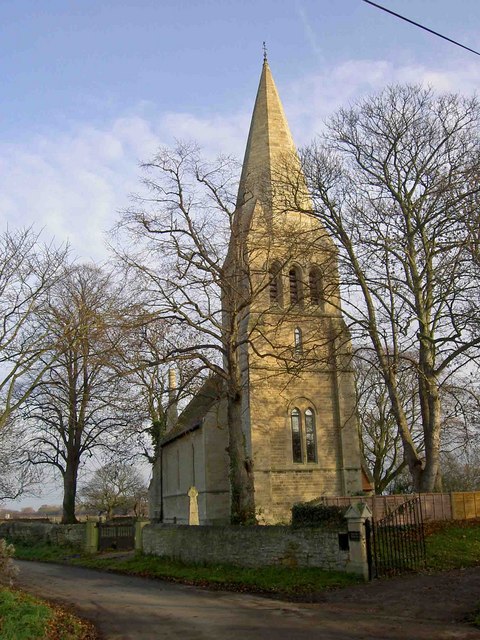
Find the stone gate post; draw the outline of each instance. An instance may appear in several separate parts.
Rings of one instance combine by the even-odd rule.
[[[96,522],[90,520],[86,522],[86,530],[85,549],[86,553],[95,553],[98,551],[99,535],[98,527]]]
[[[143,529],[146,525],[150,524],[150,520],[137,520],[135,523],[135,541],[134,545],[135,551],[143,551]]]
[[[368,580],[369,574],[367,552],[366,530],[365,525],[366,520],[371,518],[372,514],[368,506],[364,503],[359,503],[356,505],[351,505],[345,515],[347,521],[349,544],[349,561],[347,565],[347,571],[357,573],[363,575],[364,579]]]

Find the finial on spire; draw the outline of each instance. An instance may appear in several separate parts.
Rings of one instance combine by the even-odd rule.
[[[267,50],[266,43],[267,42],[263,41],[263,58],[264,62],[267,62]]]

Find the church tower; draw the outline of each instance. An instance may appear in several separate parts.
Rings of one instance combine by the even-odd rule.
[[[242,393],[242,426],[248,456],[252,462],[255,508],[260,523],[288,521],[292,504],[326,495],[354,494],[362,490],[360,454],[355,414],[355,394],[353,376],[349,366],[350,338],[341,314],[335,245],[318,221],[310,214],[312,207],[294,143],[268,63],[265,58],[251,122],[239,188],[236,211],[225,269],[231,278],[233,299],[223,301],[225,326],[231,326],[232,314],[237,314]]]
[[[167,431],[160,443],[150,488],[150,517],[168,523],[190,523],[191,497],[194,493],[200,525],[226,524],[242,490],[259,523],[289,522],[293,504],[328,495],[356,494],[362,491],[362,474],[355,410],[355,390],[350,364],[350,336],[341,315],[336,247],[313,213],[293,139],[267,62],[265,59],[253,113],[222,280],[223,344],[228,377],[211,376],[178,416],[172,403]],[[235,472],[248,482],[230,482]],[[172,376],[170,389],[176,386]]]

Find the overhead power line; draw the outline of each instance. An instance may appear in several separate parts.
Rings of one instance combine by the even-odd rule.
[[[393,11],[370,0],[362,0],[371,5],[407,22],[443,39],[460,47],[475,54],[480,56],[480,53],[456,41],[433,30],[412,20]]]

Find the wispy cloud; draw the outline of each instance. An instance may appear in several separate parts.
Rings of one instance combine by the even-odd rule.
[[[315,55],[320,62],[324,60],[324,56],[323,51],[321,47],[318,42],[317,36],[312,27],[303,4],[300,0],[297,0],[295,7],[298,15],[302,24],[306,39]]]
[[[298,145],[302,145],[306,143],[323,128],[325,119],[339,108],[348,105],[360,98],[377,91],[390,84],[403,83],[425,84],[439,91],[450,91],[470,94],[474,92],[480,83],[480,67],[473,63],[459,67],[449,66],[433,68],[418,64],[398,65],[382,60],[347,60],[337,66],[326,68],[320,73],[302,77],[292,85],[285,99],[286,110]]]
[[[106,231],[113,226],[119,210],[127,206],[129,195],[139,190],[140,162],[150,158],[158,146],[173,143],[174,137],[183,140],[195,139],[205,150],[206,155],[214,156],[223,153],[241,154],[248,122],[247,114],[223,118],[219,116],[202,119],[190,114],[170,113],[151,121],[140,115],[118,118],[102,129],[80,124],[75,130],[33,139],[27,143],[0,145],[0,219],[11,226],[34,224],[44,230],[45,236],[69,241],[75,254],[86,259],[100,259],[105,256],[104,239]]]
[[[154,147],[155,136],[149,124],[136,118],[127,120],[121,119],[114,121],[108,129],[100,130],[80,125],[75,131],[33,139],[27,143],[16,145],[0,145],[0,194],[0,214],[3,220],[10,224],[34,224],[45,229],[45,236],[54,236],[60,241],[69,240],[75,253],[86,258],[97,259],[103,255],[103,232],[110,225],[116,210],[122,205],[121,200],[135,185],[136,159],[146,147]]]
[[[174,139],[196,140],[210,157],[223,153],[242,157],[247,135],[250,113],[215,114],[203,117],[190,113],[155,113],[140,106],[130,114],[116,118],[102,128],[80,123],[69,131],[53,132],[48,136],[34,138],[26,143],[0,145],[0,219],[11,225],[32,224],[45,228],[45,235],[72,242],[73,253],[87,259],[101,259],[105,257],[104,234],[116,221],[119,210],[127,206],[129,194],[139,190],[139,161],[148,159],[159,145],[171,145]],[[480,84],[480,68],[472,63],[459,68],[447,67],[430,68],[417,64],[397,66],[383,60],[352,60],[326,68],[320,73],[300,78],[290,86],[281,86],[280,91],[297,145],[308,143],[322,128],[324,119],[342,105],[394,82],[412,82],[429,84],[439,90],[449,90],[470,93]]]

